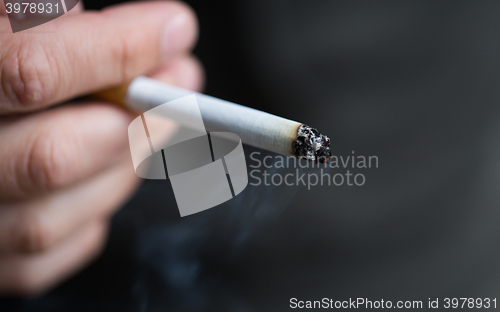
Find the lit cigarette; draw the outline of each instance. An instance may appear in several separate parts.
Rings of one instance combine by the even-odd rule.
[[[138,77],[129,84],[97,93],[97,97],[125,106],[133,111],[144,112],[170,101],[195,93],[204,124],[208,132],[218,131],[238,134],[241,138],[243,143],[284,155],[325,163],[331,157],[330,144],[330,139],[313,128],[301,123],[280,117],[261,111],[192,91],[164,84],[156,80],[144,77]],[[178,107],[180,113],[182,114],[182,107]]]

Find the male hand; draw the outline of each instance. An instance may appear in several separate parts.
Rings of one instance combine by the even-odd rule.
[[[197,37],[197,27],[195,15],[188,7],[178,2],[151,2],[114,6],[100,12],[84,12],[80,5],[67,14],[48,23],[29,30],[13,34],[4,10],[0,20],[0,293],[21,294],[36,294],[48,289],[81,268],[98,254],[104,243],[108,220],[113,213],[133,192],[138,183],[132,164],[128,145],[127,128],[134,116],[124,110],[99,101],[88,101],[55,106],[72,98],[123,83],[139,75],[147,74],[162,81],[198,91],[202,84],[202,70],[198,63],[189,53]]]

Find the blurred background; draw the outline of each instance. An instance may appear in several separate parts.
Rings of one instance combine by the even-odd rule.
[[[146,181],[130,202],[115,215],[107,247],[101,257],[79,274],[46,295],[33,299],[0,298],[0,311],[284,311],[290,309],[289,299],[320,300],[325,297],[340,300],[362,297],[374,300],[423,300],[448,297],[493,298],[500,296],[500,87],[500,1],[280,1],[272,0],[212,1],[187,1],[199,15],[200,39],[195,51],[207,71],[205,93],[309,124],[331,137],[334,156],[377,155],[380,167],[362,170],[367,180],[363,186],[274,187],[249,185],[238,197],[212,209],[181,219],[169,181]],[[108,1],[85,1],[86,9],[98,9],[113,3]],[[245,146],[246,153],[260,151],[262,157],[272,154]]]

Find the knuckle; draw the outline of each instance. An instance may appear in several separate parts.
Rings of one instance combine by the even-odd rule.
[[[44,222],[44,218],[41,214],[31,211],[26,211],[18,216],[18,219],[16,223],[16,228],[12,236],[14,240],[13,245],[15,251],[22,253],[28,253],[43,252],[49,248],[54,238],[53,232],[50,226],[47,222]]]
[[[59,135],[51,133],[51,131],[48,131],[39,133],[33,142],[30,149],[27,154],[26,161],[19,166],[18,173],[27,178],[19,180],[26,181],[26,185],[20,187],[29,190],[35,189],[44,190],[52,190],[64,186],[66,173],[69,169],[69,163],[66,150],[64,142],[58,142]]]
[[[50,56],[44,48],[42,44],[35,41],[31,42],[25,40],[22,44],[10,49],[0,63],[1,71],[1,85],[4,96],[10,103],[11,108],[14,106],[19,107],[24,110],[31,110],[36,109],[43,105],[52,94],[54,90],[50,88],[47,82],[51,81],[55,78],[53,73],[58,71],[51,71],[51,65]]]
[[[121,36],[116,36],[117,44],[112,45],[111,52],[113,58],[117,60],[119,76],[121,81],[125,81],[131,78],[136,70],[134,64],[134,59],[130,56],[134,55],[134,49],[138,50],[138,46],[136,42],[133,42],[132,38],[128,38]],[[138,62],[138,60],[135,61]]]

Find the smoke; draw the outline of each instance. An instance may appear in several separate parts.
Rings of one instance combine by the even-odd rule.
[[[225,311],[253,311],[249,302],[233,274],[234,269],[245,255],[248,245],[259,240],[260,235],[272,228],[297,194],[297,187],[284,185],[248,185],[244,191],[230,201],[208,210],[183,218],[176,217],[168,220],[158,220],[155,224],[139,229],[139,237],[137,243],[136,259],[139,270],[138,278],[134,289],[141,311],[210,311],[214,310]],[[265,169],[271,174],[279,173],[283,175],[296,170],[295,168],[279,168],[273,166]],[[257,150],[245,145],[247,167],[251,164],[248,155]],[[265,157],[275,155],[269,152],[259,150],[258,156],[261,160]],[[306,169],[310,171],[320,169]]]

